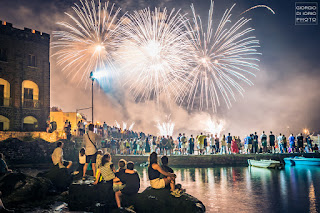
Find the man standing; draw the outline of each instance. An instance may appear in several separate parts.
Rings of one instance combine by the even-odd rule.
[[[259,152],[258,149],[258,138],[259,138],[257,134],[257,133],[256,131],[253,137],[253,153],[258,153]]]
[[[283,145],[283,137],[281,133],[280,133],[277,139],[278,141],[279,149],[280,153],[283,153],[284,152]]]
[[[95,178],[96,171],[95,167],[96,169],[95,163],[96,165],[97,147],[98,135],[93,132],[94,130],[94,126],[93,124],[89,124],[88,133],[84,135],[84,142],[86,158],[86,162],[83,169],[83,178],[81,179],[85,180],[85,176],[87,168],[90,162],[91,162],[91,166],[93,171],[93,175]]]
[[[303,152],[303,134],[301,133],[299,134],[298,134],[297,138],[298,148],[300,153]]]
[[[219,148],[220,150],[219,145],[219,139],[216,133],[215,135],[215,140],[214,138],[215,143],[215,147],[214,154],[220,153],[219,152]]]
[[[294,151],[295,149],[295,138],[292,133],[289,138],[289,146],[290,146],[288,150],[289,154],[290,153],[296,152]]]
[[[260,137],[261,140],[261,144],[263,148],[263,152],[266,153],[267,151],[267,134],[266,136],[265,131],[263,131],[262,135]]]
[[[192,134],[189,140],[189,154],[194,154],[194,141],[195,141],[193,137],[193,136]]]
[[[269,138],[269,142],[270,148],[272,153],[274,153],[275,149],[274,151],[275,143],[275,137],[272,132],[271,130],[270,132]]]
[[[182,138],[181,136],[182,150],[182,155],[188,154],[186,153],[187,147],[187,137],[186,137],[184,132]]]
[[[230,154],[231,154],[231,147],[232,137],[230,133],[229,132],[227,138],[226,136],[227,149],[227,153]]]

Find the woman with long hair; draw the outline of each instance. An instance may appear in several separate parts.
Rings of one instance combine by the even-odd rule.
[[[175,181],[176,175],[173,173],[167,172],[165,171],[159,166],[156,152],[152,152],[149,157],[149,161],[148,174],[150,182],[151,187],[155,189],[160,189],[164,188],[168,185],[170,185],[170,190],[172,195],[176,197],[180,197],[182,192],[181,190],[177,189],[175,189]],[[161,178],[160,179],[160,174],[162,174],[166,177]]]

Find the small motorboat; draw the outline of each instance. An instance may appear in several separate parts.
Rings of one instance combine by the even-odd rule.
[[[256,160],[248,159],[248,163],[250,167],[251,166],[262,168],[275,168],[279,169],[283,168],[283,166],[280,161],[270,160]]]
[[[297,165],[314,166],[320,166],[320,158],[313,158],[297,157],[292,157],[290,158],[284,158],[285,164],[292,165],[292,166]]]

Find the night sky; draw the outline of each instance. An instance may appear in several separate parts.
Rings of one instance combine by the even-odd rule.
[[[256,84],[250,87],[246,85],[244,98],[238,95],[237,100],[229,111],[222,105],[218,110],[217,114],[195,111],[189,112],[175,105],[168,113],[168,110],[158,111],[154,105],[146,103],[134,103],[123,100],[118,100],[111,94],[106,94],[97,87],[95,117],[101,121],[112,123],[116,120],[121,121],[136,121],[135,129],[155,133],[154,120],[163,120],[164,114],[171,114],[172,119],[176,122],[176,135],[180,130],[188,133],[201,131],[203,125],[202,123],[208,116],[226,120],[225,132],[232,132],[236,135],[242,136],[253,131],[272,130],[277,134],[281,132],[287,134],[291,132],[296,133],[301,132],[303,128],[309,128],[311,132],[320,132],[320,59],[319,55],[320,39],[320,30],[319,25],[295,25],[295,1],[289,0],[271,0],[267,1],[249,0],[232,1],[228,0],[216,0],[214,15],[216,21],[220,19],[225,9],[229,8],[236,2],[232,15],[235,20],[242,11],[259,4],[266,4],[276,12],[275,16],[265,8],[258,8],[247,12],[244,16],[252,19],[249,25],[255,29],[254,35],[260,40],[261,47],[259,51],[263,54],[259,58],[261,71],[257,73],[257,77],[251,80]],[[0,20],[12,23],[14,27],[19,28],[27,27],[51,34],[57,27],[56,22],[67,19],[63,12],[70,11],[75,0],[0,0]],[[55,61],[51,58],[51,106],[57,106],[66,111],[74,111],[78,108],[84,108],[90,106],[91,102],[90,90],[75,86],[56,65]],[[206,20],[211,0],[122,0],[120,1],[112,1],[124,11],[138,10],[147,7],[154,7],[181,8],[183,13],[191,13],[190,4],[194,3],[197,12]],[[318,7],[320,2],[311,0],[307,2],[318,2]],[[90,115],[90,111],[83,114]]]

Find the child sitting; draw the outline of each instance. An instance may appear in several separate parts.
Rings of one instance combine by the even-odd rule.
[[[125,187],[125,183],[124,185],[120,180],[123,175],[125,172],[126,168],[126,164],[127,164],[125,160],[121,159],[122,160],[119,160],[118,164],[119,168],[116,172],[115,174],[116,178],[113,179],[113,191],[116,192],[121,190]]]

